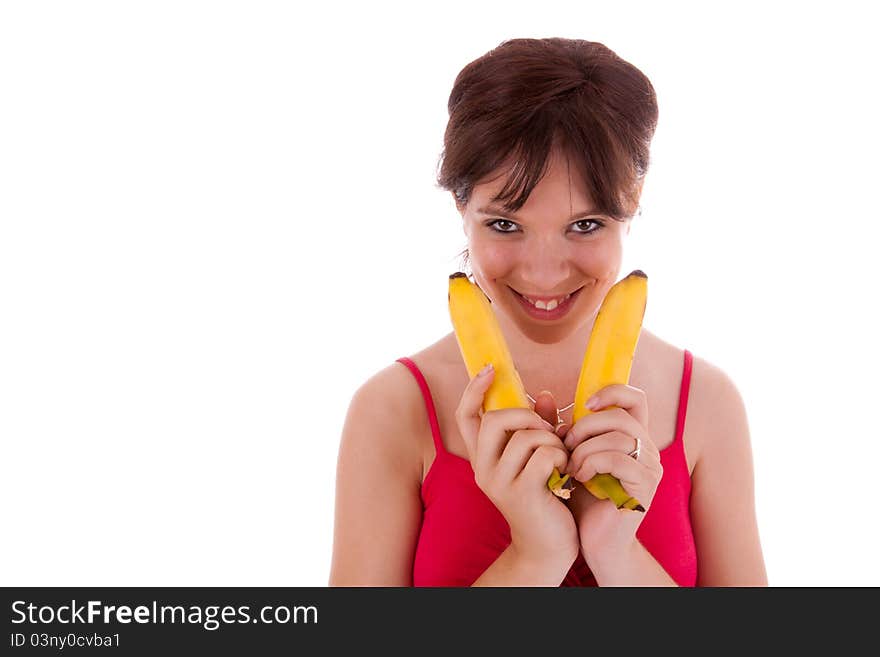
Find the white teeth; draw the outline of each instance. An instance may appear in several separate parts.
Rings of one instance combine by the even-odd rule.
[[[549,311],[553,310],[561,303],[568,299],[571,295],[569,294],[560,299],[555,299],[548,302],[545,302],[541,300],[535,301],[526,297],[522,297],[524,298],[537,308],[542,309]]]

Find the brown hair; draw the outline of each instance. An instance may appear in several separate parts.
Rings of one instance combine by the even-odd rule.
[[[656,127],[658,112],[655,90],[646,76],[601,43],[561,38],[507,40],[466,66],[458,73],[448,100],[449,117],[438,169],[437,186],[453,193],[458,204],[466,204],[476,183],[501,167],[509,166],[507,183],[494,200],[511,212],[520,209],[544,173],[553,147],[560,146],[581,174],[599,213],[621,221],[636,213],[642,180],[648,169],[650,144]]]

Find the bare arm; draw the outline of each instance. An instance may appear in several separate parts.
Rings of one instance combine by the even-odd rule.
[[[358,389],[351,400],[341,436],[337,465],[333,551],[329,586],[411,586],[413,561],[422,513],[419,491],[422,463],[417,435],[413,430],[412,407],[408,406],[402,377],[411,376],[398,365],[392,365],[374,376]]]
[[[700,449],[692,477],[691,514],[698,559],[698,586],[767,586],[767,577],[759,536],[755,508],[753,461],[746,411],[742,398],[734,384],[722,371],[700,359],[695,359],[692,396],[695,412],[691,429],[700,435]]]
[[[654,557],[637,539],[629,550],[600,560],[593,559],[590,565],[599,586],[606,587],[616,586],[635,587],[639,586],[652,587],[674,587],[678,586]]]
[[[560,568],[558,564],[551,560],[541,561],[531,561],[526,559],[518,553],[514,545],[510,544],[499,556],[480,576],[471,586],[476,587],[558,587],[564,579],[570,566]]]

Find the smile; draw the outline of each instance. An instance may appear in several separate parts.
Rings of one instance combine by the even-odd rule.
[[[519,301],[520,305],[530,317],[543,320],[555,320],[565,316],[574,303],[582,288],[563,296],[555,298],[541,300],[529,298],[510,288]]]

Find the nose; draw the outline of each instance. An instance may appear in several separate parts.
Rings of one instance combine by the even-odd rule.
[[[544,240],[527,246],[527,254],[522,263],[520,277],[529,292],[536,294],[545,293],[549,294],[565,290],[567,281],[571,280],[571,264],[569,258],[568,250],[564,244],[550,240]]]

